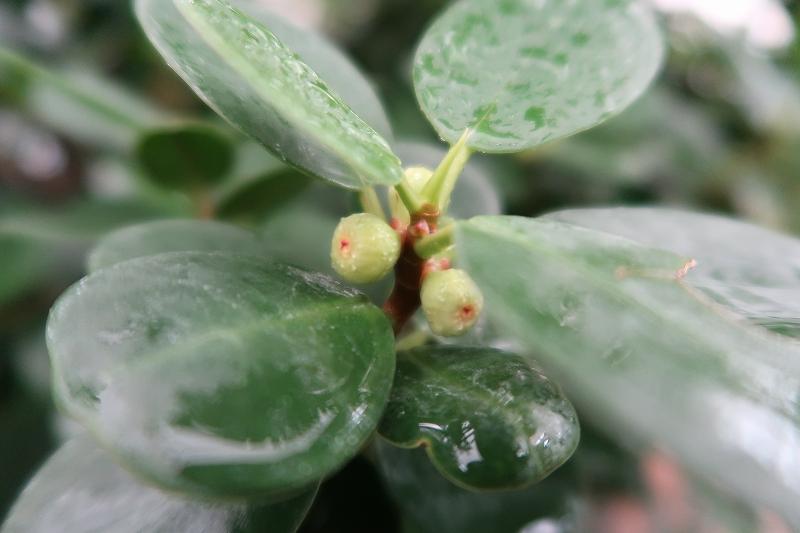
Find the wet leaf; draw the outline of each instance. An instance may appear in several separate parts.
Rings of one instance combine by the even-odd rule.
[[[528,489],[515,491],[499,491],[476,493],[459,487],[442,477],[421,450],[405,450],[376,440],[376,448],[379,468],[390,493],[402,512],[404,533],[520,533],[524,531],[538,531],[537,526],[542,527],[542,531],[560,532],[569,530],[558,527],[562,519],[569,511],[568,498],[573,487],[554,476]]]
[[[659,66],[662,54],[661,36],[653,15],[643,3],[632,0],[578,0],[570,2],[527,0],[504,0],[497,2],[478,0],[461,0],[447,9],[433,24],[424,37],[415,57],[414,83],[420,105],[440,136],[452,144],[468,129],[473,129],[468,145],[477,150],[487,152],[516,152],[589,128],[625,108],[647,88]]]
[[[607,232],[636,241],[646,246],[668,250],[697,260],[698,264],[685,278],[686,283],[699,289],[719,303],[758,324],[785,335],[800,337],[800,240],[744,222],[718,216],[661,208],[617,208],[572,210],[553,213],[548,218]]]
[[[469,218],[475,216],[500,214],[502,210],[502,204],[496,189],[477,162],[472,161],[465,166],[453,192],[448,213],[457,218]],[[418,142],[403,141],[396,144],[395,149],[405,166],[423,166],[430,169],[435,169],[447,153],[444,149],[435,145]]]
[[[229,225],[211,221],[191,220],[166,220],[141,224],[120,229],[104,237],[91,252],[88,259],[89,272],[93,272],[121,262],[136,258],[155,255],[166,252],[190,251],[221,252],[231,252],[258,255],[263,252],[261,240],[252,232]]]
[[[85,436],[79,436],[62,445],[29,482],[12,509],[2,528],[2,533],[85,533],[92,532],[137,533],[141,532],[168,533],[179,531],[201,531],[209,533],[292,533],[298,528],[314,498],[316,487],[284,501],[272,504],[239,502],[215,503],[189,499],[168,494],[140,482],[116,464],[109,455]]]
[[[210,187],[226,178],[233,166],[235,150],[232,139],[225,135],[215,127],[198,123],[196,124],[174,124],[146,131],[138,140],[135,150],[135,155],[149,179],[167,189],[174,189],[189,192]]]
[[[162,486],[189,493],[220,496],[273,496],[304,488],[334,471],[357,452],[376,426],[388,395],[394,368],[394,341],[390,325],[383,313],[357,293],[344,289],[328,278],[254,257],[229,253],[175,252],[130,260],[92,274],[68,290],[52,309],[48,325],[48,342],[54,374],[54,393],[64,410],[86,426],[133,470]]]
[[[800,521],[795,502],[800,494],[800,463],[791,460],[800,441],[800,418],[795,397],[800,387],[800,345],[756,327],[719,306],[686,283],[678,281],[687,259],[612,235],[550,220],[534,220],[515,217],[481,217],[459,224],[457,244],[461,261],[485,293],[487,310],[496,325],[513,336],[527,350],[538,350],[540,362],[549,370],[557,371],[570,399],[585,410],[622,444],[649,443],[669,452],[688,469],[757,506],[762,504],[787,516],[796,526]]]
[[[245,14],[224,0],[137,0],[136,6],[137,15],[151,41],[183,79],[216,111],[239,129],[253,137],[285,161],[311,174],[349,188],[359,188],[374,184],[394,184],[402,178],[402,168],[385,140],[368,125],[307,65],[278,39],[276,28],[286,26],[262,11]]]
[[[429,346],[400,354],[392,394],[378,431],[392,443],[404,447],[425,446],[432,461],[445,476],[461,486],[476,489],[514,488],[540,481],[568,459],[578,445],[579,431],[577,415],[558,387],[538,370],[514,354],[486,348],[468,348],[452,346]]]

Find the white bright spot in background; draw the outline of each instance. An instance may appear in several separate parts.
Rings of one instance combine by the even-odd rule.
[[[729,34],[743,34],[750,44],[763,48],[781,48],[790,44],[794,38],[794,29],[791,19],[784,6],[777,0],[651,0],[659,10],[670,13],[688,12],[695,15],[707,24],[721,33]]]

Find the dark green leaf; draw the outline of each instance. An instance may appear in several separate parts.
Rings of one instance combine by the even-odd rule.
[[[217,184],[228,175],[234,163],[234,150],[233,141],[214,127],[201,124],[176,124],[146,131],[139,139],[135,151],[137,159],[150,180],[165,188],[191,192]]]
[[[504,217],[481,217],[459,224],[457,243],[460,260],[485,293],[487,310],[495,323],[516,338],[526,349],[538,352],[542,364],[557,370],[572,400],[605,425],[604,429],[626,446],[646,442],[670,452],[686,467],[749,502],[769,506],[800,524],[796,503],[800,493],[800,463],[793,460],[800,437],[800,419],[795,396],[800,388],[800,345],[751,325],[725,310],[679,279],[687,263],[685,258],[651,248],[612,235],[554,221]]]
[[[16,298],[35,285],[47,270],[48,262],[52,260],[50,250],[43,244],[17,238],[0,235],[0,250],[2,250],[2,260],[0,260],[0,306]]]
[[[704,292],[716,301],[758,324],[777,332],[800,338],[800,240],[750,224],[722,217],[661,208],[617,208],[613,209],[589,209],[564,211],[551,214],[547,218],[570,223],[621,236],[638,242],[646,246],[668,250],[697,260],[698,266],[685,277],[686,282]]]
[[[261,240],[252,232],[232,226],[212,221],[190,220],[168,220],[145,223],[121,229],[106,236],[97,244],[90,254],[88,260],[89,271],[92,272],[134,258],[156,255],[161,253],[182,251],[231,252],[259,255],[264,251]]]
[[[589,128],[625,108],[646,89],[658,69],[662,54],[661,36],[653,15],[644,3],[633,0],[578,0],[570,2],[527,0],[459,0],[436,20],[423,39],[415,58],[414,83],[420,105],[440,136],[453,144],[467,128],[473,130],[467,144],[476,150],[488,152],[516,152]]]
[[[445,476],[462,486],[475,489],[513,488],[540,481],[568,459],[578,445],[579,429],[576,413],[559,388],[538,370],[514,354],[486,348],[468,348],[452,346],[429,346],[400,354],[392,394],[379,428],[380,434],[396,445],[407,447],[425,446],[432,461]]]
[[[99,448],[85,436],[79,436],[64,444],[42,467],[23,491],[2,528],[2,533],[87,533],[92,532],[101,533],[169,533],[199,531],[210,533],[292,533],[297,530],[314,498],[316,487],[284,501],[272,504],[238,502],[214,503],[174,496],[143,484],[117,465],[107,453]]]
[[[345,290],[330,279],[289,267],[267,263],[257,257],[226,253],[174,252],[127,261],[94,273],[70,289],[52,309],[48,325],[48,341],[54,372],[54,390],[61,405],[125,460],[130,467],[163,486],[197,494],[225,496],[270,496],[303,488],[334,471],[355,454],[375,428],[387,398],[394,369],[394,342],[390,324],[382,312],[353,291]]]
[[[504,491],[477,493],[457,487],[440,475],[421,450],[406,450],[378,441],[376,447],[380,470],[391,494],[402,512],[404,533],[519,533],[525,531],[539,531],[536,527],[541,526],[543,531],[561,532],[569,530],[558,527],[562,517],[568,514],[569,487],[561,480],[549,478],[542,483],[521,491]]]
[[[241,184],[238,188],[223,199],[218,206],[217,211],[220,217],[228,219],[239,219],[262,220],[276,209],[286,204],[308,188],[310,179],[292,169],[269,171],[260,177]]]
[[[263,144],[285,161],[314,175],[349,188],[359,188],[375,184],[394,184],[402,178],[402,170],[398,160],[385,141],[368,125],[271,31],[274,20],[260,11],[256,14],[245,14],[223,0],[137,0],[136,9],[138,17],[150,39],[170,64],[207,103],[231,123]]]

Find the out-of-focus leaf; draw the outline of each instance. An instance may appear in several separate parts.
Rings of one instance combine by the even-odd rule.
[[[800,240],[750,224],[723,217],[662,208],[615,208],[572,210],[551,213],[548,218],[618,235],[638,242],[648,247],[664,249],[697,260],[698,266],[686,275],[685,281],[710,296],[717,302],[745,317],[776,332],[800,338]]]
[[[592,127],[625,108],[647,88],[660,65],[663,45],[655,18],[644,3],[633,0],[579,0],[568,2],[525,0],[506,0],[495,2],[480,0],[461,0],[449,7],[433,24],[424,37],[415,57],[414,86],[422,109],[441,137],[454,144],[468,128],[472,131],[466,145],[483,152],[516,152]]]
[[[232,140],[214,127],[202,124],[175,124],[148,130],[139,138],[135,150],[136,157],[149,178],[164,188],[191,192],[209,187],[216,184],[227,177],[234,164],[234,148]]]
[[[488,312],[497,325],[514,336],[521,345],[538,353],[542,364],[558,371],[571,399],[593,416],[623,444],[635,445],[643,439],[669,451],[684,465],[702,477],[718,483],[750,503],[762,504],[783,514],[796,525],[800,523],[796,502],[800,494],[800,463],[793,459],[800,435],[797,393],[800,388],[800,344],[755,327],[704,297],[702,293],[677,280],[687,267],[687,259],[608,234],[549,220],[533,220],[514,217],[481,217],[459,224],[457,242],[459,259],[485,293]]]
[[[43,244],[22,239],[0,235],[0,251],[2,251],[2,259],[0,259],[0,305],[13,300],[35,285],[47,270],[48,263],[52,258],[49,249]]]
[[[261,176],[242,184],[220,201],[217,211],[220,217],[228,219],[263,220],[276,209],[285,205],[309,187],[311,179],[292,169],[269,171]]]
[[[502,213],[502,206],[498,193],[490,179],[485,175],[483,169],[474,162],[469,162],[464,169],[453,192],[448,213],[458,218],[468,218],[481,215],[493,215]],[[436,168],[447,153],[444,149],[434,145],[418,142],[405,141],[396,143],[395,149],[405,166],[422,166],[432,169]]]
[[[389,392],[394,369],[394,341],[388,318],[360,294],[345,289],[328,278],[278,264],[272,264],[259,257],[229,253],[173,252],[126,261],[93,273],[65,293],[52,310],[48,324],[48,343],[53,367],[55,396],[66,412],[83,423],[134,470],[165,487],[189,493],[225,497],[273,497],[304,488],[336,470],[357,452],[377,425]]]
[[[169,252],[186,251],[227,252],[257,255],[263,253],[261,241],[255,233],[232,226],[212,221],[190,220],[167,220],[146,223],[123,228],[112,233],[101,239],[89,255],[88,262],[89,271],[93,272],[127,260]]]
[[[542,480],[571,456],[579,441],[579,425],[574,409],[556,385],[536,369],[515,354],[486,348],[430,346],[399,354],[395,380],[390,400],[379,428],[380,434],[399,447],[425,446],[432,461],[442,474],[461,486],[476,489],[516,488]]]
[[[85,436],[78,436],[64,444],[42,467],[24,489],[0,531],[4,533],[94,533],[109,532],[120,533],[198,531],[210,533],[292,533],[298,529],[314,498],[316,487],[284,501],[275,503],[219,502],[206,502],[169,494],[143,484],[117,465],[109,455]]]
[[[9,92],[17,97],[25,108],[37,118],[65,135],[86,143],[117,150],[126,150],[132,147],[138,134],[142,131],[170,119],[169,115],[140,100],[119,87],[83,68],[48,70],[9,50],[0,48],[0,92]],[[3,82],[15,85],[11,88]]]
[[[361,188],[368,185],[397,183],[403,176],[399,162],[384,139],[352,111],[350,107],[270,30],[271,21],[240,11],[224,0],[137,0],[136,6],[137,15],[149,38],[169,63],[206,102],[231,123],[263,144],[285,161],[311,174],[349,188]]]

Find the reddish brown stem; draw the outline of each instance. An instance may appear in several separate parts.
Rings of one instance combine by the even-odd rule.
[[[416,253],[414,245],[418,239],[436,231],[438,222],[439,213],[435,206],[426,203],[420,212],[412,216],[408,227],[401,227],[396,219],[392,221],[392,225],[400,234],[403,242],[400,256],[395,266],[395,284],[392,292],[384,304],[383,309],[392,322],[394,333],[396,337],[421,305],[420,292],[423,277],[425,273],[426,261]]]

